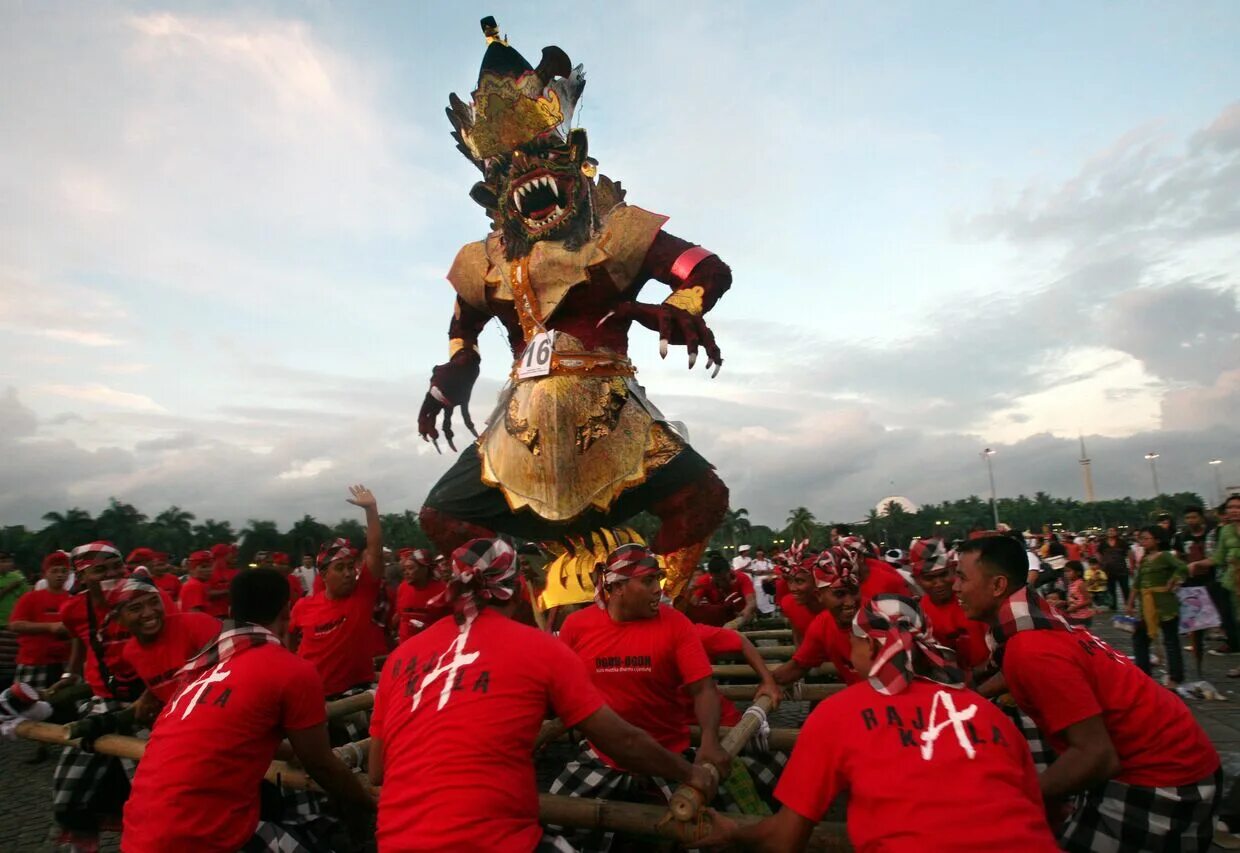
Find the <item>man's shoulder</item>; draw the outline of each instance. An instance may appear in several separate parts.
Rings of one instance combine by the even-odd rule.
[[[1005,641],[1003,655],[1004,665],[1014,662],[1023,662],[1030,660],[1040,667],[1047,656],[1071,658],[1084,653],[1072,632],[1061,630],[1030,630],[1018,632]]]

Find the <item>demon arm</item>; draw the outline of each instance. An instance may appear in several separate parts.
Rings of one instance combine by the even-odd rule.
[[[702,317],[731,286],[731,269],[712,252],[660,230],[648,251],[637,280],[643,282],[652,278],[671,285],[674,290],[660,306],[637,302],[621,303],[609,317],[634,321],[660,334],[660,355],[666,357],[668,344],[684,345],[688,353],[690,370],[694,366],[700,346],[706,350],[708,370],[713,365],[716,376],[723,359],[712,332]]]
[[[452,424],[452,411],[459,406],[463,422],[473,435],[478,437],[468,407],[473,387],[480,371],[480,357],[477,345],[478,336],[492,315],[471,305],[458,296],[449,330],[449,361],[433,367],[429,390],[423,401],[418,420],[419,433],[424,440],[431,441],[439,452],[436,419],[443,413],[441,428],[449,447],[454,451]]]

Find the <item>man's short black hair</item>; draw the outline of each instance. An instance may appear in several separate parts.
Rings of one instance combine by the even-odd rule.
[[[230,593],[232,616],[235,621],[267,626],[275,621],[289,600],[290,590],[288,578],[277,570],[268,568],[258,568],[240,572],[232,581],[229,588]]]
[[[1156,524],[1142,528],[1141,532],[1149,534],[1157,542],[1159,550],[1163,551],[1170,550],[1171,544],[1171,535],[1167,530]]]
[[[1183,508],[1182,515],[1186,515],[1191,513],[1195,513],[1204,516],[1205,512],[1203,507],[1198,505],[1190,505]]]
[[[707,563],[707,570],[712,573],[724,572],[730,569],[730,565],[725,557],[717,553],[713,553]]]
[[[1004,575],[1008,579],[1010,589],[1015,590],[1026,586],[1029,572],[1029,562],[1025,548],[1020,542],[1008,536],[1002,535],[991,535],[965,541],[957,550],[957,554],[977,553],[979,561],[989,573]]]

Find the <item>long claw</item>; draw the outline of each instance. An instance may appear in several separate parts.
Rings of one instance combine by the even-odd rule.
[[[442,456],[442,451],[438,443],[438,439],[431,439],[432,442],[437,452]]]
[[[601,328],[603,325],[605,323],[615,315],[614,311],[607,313],[602,319],[600,319],[596,325],[596,328]]]
[[[722,365],[720,361],[715,366],[711,376],[712,379],[717,376]]]
[[[693,351],[689,353],[688,365],[688,369],[692,370],[695,364],[697,357],[697,351]]]
[[[467,408],[462,407],[462,419],[468,429],[475,438],[480,437],[472,421]]]
[[[667,339],[660,339],[660,352],[661,358],[666,358],[668,351],[668,345],[669,343]]]

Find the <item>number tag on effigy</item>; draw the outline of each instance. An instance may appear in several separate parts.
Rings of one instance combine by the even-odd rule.
[[[517,371],[517,378],[522,379],[549,375],[557,331],[540,332],[533,337],[523,352]]]

